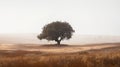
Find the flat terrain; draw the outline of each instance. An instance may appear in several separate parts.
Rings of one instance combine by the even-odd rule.
[[[9,50],[9,52],[12,51],[10,52],[14,51],[12,52],[17,51],[22,51],[20,50],[25,51],[38,51],[46,53],[71,53],[84,51],[91,50],[107,48],[112,47],[116,47],[120,46],[120,44],[118,43],[107,43],[103,44],[95,44],[81,45],[63,45],[59,46],[51,45],[52,44],[45,45],[31,44],[17,44],[19,45],[11,44],[1,44],[0,46],[0,50]]]
[[[28,44],[17,44],[19,45],[13,44],[0,44],[0,67],[120,67],[120,43],[104,43],[102,44],[97,44],[79,45],[67,45],[55,46],[50,44],[46,45]]]

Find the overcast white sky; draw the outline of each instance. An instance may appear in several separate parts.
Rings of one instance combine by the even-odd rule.
[[[62,21],[66,21],[70,23],[72,25],[76,32],[76,34],[83,34],[102,35],[120,35],[120,0],[0,0],[0,33],[40,33],[41,31],[41,29],[44,25],[53,21],[57,21],[58,20]]]

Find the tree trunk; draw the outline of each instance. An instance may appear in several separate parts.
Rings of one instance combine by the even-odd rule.
[[[57,42],[57,45],[60,45],[61,40],[60,42],[59,40],[55,42]]]
[[[57,44],[60,45],[60,41],[58,41]]]
[[[58,43],[57,44],[55,44],[59,46],[62,39],[62,38],[54,40]]]

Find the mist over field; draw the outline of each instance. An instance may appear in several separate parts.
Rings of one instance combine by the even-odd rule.
[[[63,40],[61,43],[63,44],[76,45],[80,45],[83,44],[81,45],[85,44],[100,43],[119,43],[120,41],[120,36],[116,36],[106,35],[73,35],[73,37],[69,40]],[[3,44],[54,44],[57,42],[44,40],[39,40],[37,37],[38,34],[34,33],[35,34],[29,33],[27,34],[0,34],[0,43]]]
[[[120,0],[0,0],[0,67],[120,67]],[[68,39],[70,40],[63,40],[64,38]],[[50,41],[53,40],[55,41]]]

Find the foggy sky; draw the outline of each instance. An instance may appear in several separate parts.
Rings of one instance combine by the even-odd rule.
[[[0,0],[0,33],[40,33],[42,29],[41,29],[44,25],[53,21],[66,21],[70,23],[75,30],[76,32],[76,34],[83,34],[102,35],[120,35],[120,0]]]

